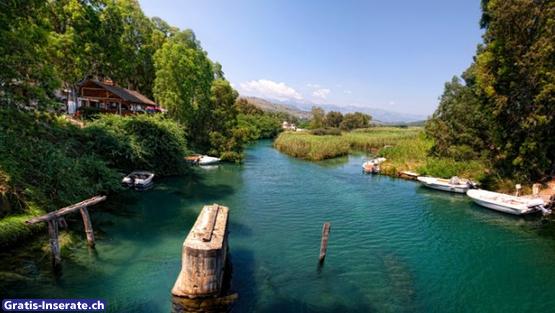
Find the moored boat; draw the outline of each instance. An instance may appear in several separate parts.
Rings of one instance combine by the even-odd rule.
[[[380,157],[381,158],[377,158],[369,160],[368,160],[362,164],[362,168],[364,172],[368,174],[369,173],[376,174],[380,172],[380,164],[386,161],[386,158]]]
[[[476,203],[487,208],[498,211],[515,215],[523,215],[540,211],[544,214],[550,214],[551,210],[544,208],[544,201],[540,198],[533,198],[519,197],[495,192],[479,189],[474,190],[468,190],[467,195]]]
[[[423,176],[420,176],[416,178],[426,187],[438,190],[457,193],[466,193],[469,189],[473,188],[474,184],[468,180],[464,179],[459,179],[461,178],[455,176],[450,179],[444,179],[440,178]]]
[[[204,155],[203,155],[199,158],[198,163],[200,165],[210,165],[219,163],[221,160],[220,158]]]
[[[186,161],[193,165],[210,165],[219,163],[222,160],[219,158],[206,155],[205,155],[196,154],[185,157]]]
[[[122,185],[126,187],[138,190],[145,190],[151,188],[153,184],[154,173],[149,172],[145,171],[134,171],[122,179]]]

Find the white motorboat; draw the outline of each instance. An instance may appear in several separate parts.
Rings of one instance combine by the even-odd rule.
[[[469,189],[473,188],[474,184],[468,180],[459,178],[455,176],[450,179],[444,179],[440,178],[423,176],[420,176],[416,178],[425,186],[433,189],[457,193],[466,193]]]
[[[386,158],[380,157],[381,158],[377,158],[369,160],[368,160],[362,164],[362,168],[365,173],[369,173],[376,174],[380,172],[380,164],[386,161]]]
[[[122,181],[122,185],[126,187],[138,190],[144,190],[148,189],[153,186],[154,173],[149,172],[145,171],[135,171],[124,177]]]
[[[219,163],[222,160],[219,158],[213,157],[205,155],[202,155],[198,160],[198,165],[210,165]]]
[[[550,214],[551,210],[544,208],[544,201],[540,198],[532,198],[520,197],[494,192],[478,189],[473,190],[468,190],[467,194],[476,204],[498,211],[515,215],[522,215],[540,211],[544,214]]]

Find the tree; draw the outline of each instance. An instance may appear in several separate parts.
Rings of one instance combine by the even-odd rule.
[[[482,4],[483,12],[482,25],[485,29],[483,48],[478,53],[476,59],[476,79],[480,94],[483,98],[482,105],[483,111],[492,117],[491,130],[493,143],[497,152],[494,159],[497,169],[507,176],[515,176],[526,179],[537,179],[547,172],[555,169],[555,2],[548,0],[483,0]]]
[[[488,154],[489,132],[489,116],[482,113],[480,100],[476,92],[472,70],[475,67],[471,67],[464,75],[466,84],[463,84],[459,78],[455,76],[451,81],[445,84],[445,88],[440,100],[439,106],[431,118],[426,124],[425,129],[428,136],[435,139],[431,152],[436,155],[452,157],[456,159],[473,159]]]
[[[189,33],[179,32],[169,39],[154,55],[156,74],[153,90],[155,99],[168,110],[168,115],[184,124],[189,129],[192,143],[200,139],[195,137],[198,128],[194,127],[205,121],[210,99],[210,91],[214,75],[211,64],[204,51],[197,47]]]
[[[364,128],[369,127],[369,123],[371,119],[371,116],[360,112],[356,112],[354,113],[349,113],[345,114],[342,121],[340,125],[340,128],[344,130],[351,130],[359,128]]]
[[[22,0],[20,1],[3,1],[0,5],[0,63],[2,67],[0,71],[0,102],[12,105],[29,105],[34,103],[41,107],[48,104],[53,92],[59,85],[58,78],[48,56],[48,25],[46,19],[48,8],[43,1],[35,0]]]
[[[213,81],[211,89],[211,95],[210,99],[211,109],[210,121],[207,125],[210,142],[210,148],[209,153],[213,155],[217,155],[226,160],[238,160],[242,159],[242,152],[244,143],[248,142],[250,135],[249,131],[238,127],[237,117],[238,113],[235,104],[238,94],[231,86],[228,81],[222,79],[218,79]]]
[[[331,111],[327,113],[325,119],[325,123],[326,127],[331,127],[336,128],[340,127],[340,125],[343,119],[343,117],[342,113],[334,111]]]
[[[313,106],[311,110],[311,113],[312,117],[310,121],[309,128],[314,129],[320,128],[324,127],[325,123],[325,111],[320,107]]]

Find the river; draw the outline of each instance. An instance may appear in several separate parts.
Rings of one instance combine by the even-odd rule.
[[[233,312],[552,312],[555,305],[555,238],[552,222],[543,221],[539,216],[523,218],[504,215],[477,206],[464,196],[425,189],[414,182],[380,176],[362,175],[360,166],[365,156],[357,155],[316,163],[293,159],[273,149],[270,141],[261,141],[248,148],[244,165],[227,164],[211,169],[197,169],[194,177],[160,179],[152,190],[142,193],[132,193],[129,203],[110,210],[91,210],[97,238],[96,251],[90,252],[83,241],[64,255],[62,272],[55,276],[47,265],[48,253],[18,256],[16,262],[19,271],[0,282],[1,297],[103,298],[108,301],[110,312],[170,312],[170,290],[180,269],[181,245],[203,204],[219,203],[230,207],[230,250],[233,267],[232,288],[240,294]],[[322,269],[317,266],[322,223],[329,220],[332,224],[327,258]],[[5,255],[0,259],[4,272],[9,263]]]

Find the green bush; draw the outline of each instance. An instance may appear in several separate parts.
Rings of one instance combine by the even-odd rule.
[[[90,139],[88,149],[104,157],[110,166],[126,173],[135,170],[147,170],[152,171],[157,175],[173,175],[181,173],[186,169],[184,157],[187,153],[184,128],[179,124],[160,115],[137,115],[124,117],[116,115],[106,114],[87,125],[84,130]]]
[[[36,112],[25,112],[0,106],[0,245],[4,245],[19,238],[29,235],[33,230],[23,222],[36,215],[63,207],[98,194],[106,194],[120,190],[121,171],[140,169],[152,170],[159,175],[169,175],[178,173],[186,168],[183,158],[185,151],[184,129],[176,123],[159,116],[143,116],[123,117],[112,115],[103,115],[86,127],[80,128],[53,114]]]
[[[341,135],[341,130],[337,128],[320,128],[309,131],[312,134],[318,136],[328,135],[339,136]]]

